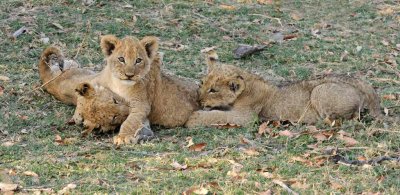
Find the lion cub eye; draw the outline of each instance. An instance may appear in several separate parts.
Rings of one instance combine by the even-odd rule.
[[[120,57],[118,58],[119,62],[124,63],[125,63],[125,61],[124,57]]]
[[[217,92],[214,88],[210,88],[212,89],[209,89],[208,93],[216,93]]]
[[[142,59],[141,58],[137,58],[136,60],[136,64],[138,64],[142,62]]]
[[[114,97],[113,100],[114,104],[118,104],[118,102]]]

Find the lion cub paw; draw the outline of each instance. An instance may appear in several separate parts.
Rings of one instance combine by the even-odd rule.
[[[138,131],[134,134],[119,134],[116,136],[115,136],[113,141],[115,145],[132,144],[130,143],[135,144],[142,142],[148,141],[154,138],[154,134],[152,130],[148,121],[146,121]]]

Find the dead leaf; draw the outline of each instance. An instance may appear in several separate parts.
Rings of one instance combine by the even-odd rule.
[[[128,4],[127,4],[123,6],[123,8],[132,9],[134,7],[132,5]]]
[[[303,17],[298,13],[292,12],[290,15],[290,17],[294,20],[298,21],[303,19]]]
[[[338,189],[342,189],[344,187],[342,185],[336,182],[332,182],[332,180],[330,183],[332,188],[338,190]]]
[[[199,152],[203,150],[207,145],[207,143],[199,143],[197,144],[191,145],[189,148],[190,151],[195,151]]]
[[[350,147],[355,145],[359,142],[358,141],[350,137],[348,137],[343,135],[339,135],[338,134],[337,139],[341,140],[345,142],[346,146]]]
[[[291,138],[295,136],[296,134],[288,130],[283,130],[285,131],[280,131],[278,134],[281,136],[285,136]]]
[[[348,51],[345,50],[341,55],[340,60],[340,61],[344,62],[342,61],[347,61],[348,59],[348,53],[349,55]]]
[[[236,7],[231,5],[221,4],[219,7],[222,9],[231,11],[236,10]]]
[[[263,192],[259,192],[258,195],[272,195],[272,192],[269,188],[268,190]]]
[[[1,97],[4,93],[4,87],[2,86],[0,86],[0,95]]]
[[[385,117],[386,116],[390,115],[389,114],[389,109],[385,107],[384,108]]]
[[[319,157],[315,157],[314,160],[314,166],[318,166],[319,167],[323,165],[327,160],[327,158],[323,156]]]
[[[367,160],[365,156],[359,156],[358,155],[357,160],[362,161],[366,161]]]
[[[397,99],[396,95],[392,94],[389,94],[381,96],[384,98],[382,99],[391,100],[396,100]]]
[[[24,174],[23,175],[35,177],[39,177],[37,176],[39,175],[34,172],[30,171],[26,171],[22,173]]]
[[[174,162],[170,164],[171,166],[175,168],[175,170],[183,170],[187,169],[187,165],[185,164],[186,165],[182,165],[175,161],[172,161]]]
[[[56,134],[58,135],[55,135],[55,141],[57,145],[61,145],[65,143],[64,142],[60,135]]]
[[[284,35],[280,32],[276,32],[271,35],[269,40],[274,43],[278,43],[280,44],[282,43],[284,39]]]
[[[55,22],[51,24],[53,25],[59,29],[62,30],[64,29],[64,27],[58,23]]]
[[[351,133],[349,133],[343,130],[341,130],[337,132],[337,134],[349,137],[351,136]]]
[[[308,160],[303,158],[303,157],[296,156],[291,158],[294,162],[295,161],[300,162],[305,164],[309,166],[311,166],[314,164],[312,162]]]
[[[259,126],[258,133],[258,135],[262,135],[266,133],[267,131],[268,133],[272,132],[272,129],[268,128],[268,124],[270,123],[264,122]]]
[[[251,144],[251,141],[248,139],[242,136],[240,136],[240,142],[241,144],[245,144],[246,145]]]
[[[244,150],[244,154],[245,152],[247,155],[254,156],[258,156],[260,153],[254,148],[248,148]]]
[[[317,38],[321,38],[321,31],[318,29],[311,29],[311,35]]]
[[[324,134],[320,133],[316,134],[314,134],[313,137],[317,139],[318,142],[321,142],[327,140],[327,138]]]
[[[57,192],[57,194],[62,195],[66,194],[70,194],[70,190],[74,189],[78,186],[75,184],[71,183],[69,184],[61,190]]]
[[[0,80],[3,81],[9,81],[10,80],[9,77],[0,75]]]
[[[29,117],[25,115],[21,115],[23,116],[18,116],[19,118],[23,120],[27,120]]]
[[[299,35],[297,34],[290,34],[288,35],[284,35],[283,40],[288,40],[297,38]]]
[[[301,189],[305,190],[303,189],[308,189],[309,187],[309,185],[304,182],[296,181],[294,183],[290,185],[291,187]]]
[[[170,42],[162,42],[161,45],[163,46],[167,46],[163,48],[171,50],[176,51],[180,51],[184,50],[188,48],[188,46],[178,43]]]
[[[79,140],[75,137],[70,137],[72,138],[65,138],[63,141],[64,144],[67,145],[73,144],[77,142]]]
[[[243,44],[239,44],[239,46],[233,51],[235,60],[236,59],[239,59],[255,53],[261,51],[265,49],[267,47],[264,45],[256,45],[252,46]]]
[[[308,131],[312,133],[314,132],[318,132],[318,130],[316,126],[310,126],[312,125],[308,126],[307,127]]]
[[[15,169],[11,169],[8,171],[8,175],[13,176],[15,176],[17,173]]]
[[[186,147],[190,147],[190,146],[194,145],[194,143],[192,137],[187,137],[186,140],[188,143],[186,146]]]
[[[277,127],[276,128],[281,126],[281,122],[279,121],[273,121],[272,123],[273,127]]]
[[[239,128],[242,126],[235,124],[226,123],[224,124],[211,124],[212,127],[219,128]]]
[[[226,41],[232,40],[232,37],[228,36],[227,37],[226,35],[221,38]]]
[[[385,8],[384,8],[378,11],[379,14],[385,16],[389,16],[394,14],[394,11],[392,7],[387,7]]]
[[[196,189],[192,192],[195,194],[201,195],[205,195],[208,194],[208,190],[206,189],[207,188],[201,187]]]
[[[213,47],[208,47],[201,50],[200,52],[203,53],[207,53],[211,51],[213,51],[218,47],[215,46],[211,46]]]
[[[385,180],[385,176],[383,175],[379,175],[381,176],[378,176],[376,181],[379,183],[380,183]]]
[[[8,147],[13,146],[15,143],[11,141],[5,141],[7,142],[3,142],[1,145],[1,146]]]
[[[382,40],[381,43],[385,46],[389,46],[389,42],[385,40]]]
[[[273,4],[273,0],[257,0],[257,3],[261,4],[265,4],[266,6],[266,4],[270,5]]]
[[[234,179],[241,179],[243,174],[243,173],[240,172],[241,170],[244,166],[232,160],[230,160],[228,161],[232,164],[232,168],[231,170],[227,172],[227,176],[229,176],[233,178]]]
[[[189,195],[196,194],[203,195],[208,194],[208,190],[206,188],[202,187],[192,187],[182,193],[184,195]]]
[[[15,191],[18,189],[18,184],[12,184],[4,183],[0,182],[0,192],[4,192]]]
[[[274,178],[274,175],[272,173],[268,172],[259,172],[259,174],[268,179],[270,179]]]

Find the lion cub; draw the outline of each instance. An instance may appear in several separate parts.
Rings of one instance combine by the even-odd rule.
[[[149,120],[151,124],[156,124],[169,127],[183,126],[193,111],[197,110],[199,106],[197,102],[197,85],[192,82],[185,82],[179,79],[175,79],[163,73],[160,69],[160,63],[158,55],[158,38],[149,36],[139,40],[133,37],[127,37],[120,39],[112,35],[107,35],[102,37],[101,42],[101,47],[106,58],[107,66],[90,82],[98,84],[110,90],[119,96],[127,102],[129,106],[129,114],[126,120],[122,123],[119,134],[114,139],[114,143],[118,145],[136,142],[136,137],[142,126]]]
[[[349,119],[359,116],[360,111],[366,107],[374,118],[381,118],[379,98],[373,88],[361,80],[349,77],[340,77],[328,76],[319,79],[303,81],[279,87],[265,81],[260,77],[245,71],[237,67],[229,65],[221,65],[216,62],[218,57],[215,51],[210,51],[207,58],[208,70],[207,74],[203,79],[202,85],[199,90],[199,98],[201,105],[205,108],[211,109],[211,111],[198,111],[193,114],[187,122],[187,126],[191,127],[222,123],[228,123],[242,125],[246,125],[252,121],[256,115],[266,120],[286,120],[298,123],[306,123],[311,124],[325,118],[334,119],[340,118]]]
[[[64,59],[64,54],[57,48],[52,46],[45,49],[42,53],[38,64],[39,74],[41,80],[44,86],[43,87],[45,90],[56,98],[64,103],[72,105],[76,105],[77,97],[75,93],[75,90],[78,84],[89,81],[95,78],[99,74],[92,71],[85,69],[80,68],[78,64],[74,61]]]

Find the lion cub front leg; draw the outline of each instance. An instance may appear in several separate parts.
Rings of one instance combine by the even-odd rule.
[[[228,123],[231,124],[235,124],[243,126],[247,125],[252,122],[254,115],[255,114],[250,111],[238,111],[234,110],[230,111],[222,111],[218,110],[206,111],[199,110],[201,111],[195,111],[189,118],[185,125],[187,127],[191,128],[201,126],[210,126],[214,124],[224,124]]]
[[[114,137],[114,144],[118,145],[134,143],[135,144],[143,140],[147,140],[154,135],[150,128],[146,128],[149,126],[148,122],[147,117],[150,111],[150,105],[144,102],[135,102],[130,104],[131,111],[126,120],[122,123],[119,134]]]

